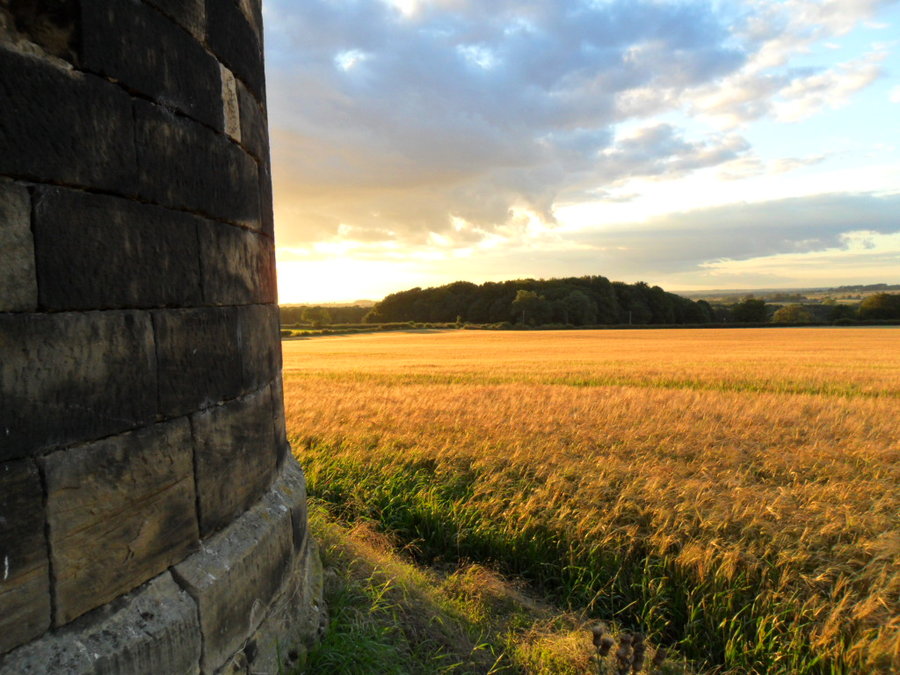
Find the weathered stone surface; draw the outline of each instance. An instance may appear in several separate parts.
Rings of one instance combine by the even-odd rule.
[[[6,0],[0,4],[0,14],[8,13],[13,28],[22,38],[41,46],[47,53],[64,59],[70,62],[76,62],[80,36],[80,16],[78,0],[55,0],[51,2],[41,2],[16,0],[10,1]]]
[[[307,534],[306,493],[305,478],[295,458],[287,456],[269,495],[269,500],[280,503],[292,512],[293,531],[292,536],[295,553],[293,564],[276,596],[270,602],[266,616],[256,630],[222,672],[229,673],[251,672],[270,673],[282,672],[297,663],[290,656],[303,654],[322,637],[327,619],[327,609],[323,602],[323,574],[321,560],[314,540]]]
[[[293,559],[290,511],[278,500],[269,495],[218,534],[205,540],[201,550],[173,568],[175,578],[197,602],[203,638],[203,653],[201,663],[203,672],[211,672],[225,664],[259,626],[271,601],[282,585]]]
[[[256,390],[272,381],[280,371],[281,359],[278,310],[277,305],[248,305],[237,308],[239,337],[241,352],[243,390],[248,391]]]
[[[238,81],[236,85],[237,96],[240,112],[240,124],[241,130],[240,139],[245,148],[260,162],[268,165],[269,159],[269,149],[268,128],[266,115],[257,101],[242,82]]]
[[[259,39],[262,39],[263,33],[262,0],[238,0],[241,9]]]
[[[49,634],[0,658],[0,675],[43,675],[47,673],[64,673],[72,675],[138,673],[168,674],[197,673],[199,668],[201,639],[196,605],[187,593],[176,584],[169,573],[165,572],[129,595],[73,623],[54,634]]]
[[[209,216],[220,220],[258,229],[260,217],[259,177],[256,163],[251,156],[226,137],[190,120],[178,117],[162,108],[143,101],[135,101],[136,147],[140,165],[137,192],[148,201]],[[221,106],[221,98],[217,89],[216,99]]]
[[[117,198],[58,188],[38,188],[34,198],[34,233],[37,249],[38,275],[41,305],[49,310],[175,306],[201,304],[199,249],[197,239],[198,218],[187,214]]]
[[[236,312],[230,308],[202,308],[187,310],[161,310],[152,312],[158,358],[159,378],[159,412],[166,417],[187,414],[225,400],[236,398],[241,393],[241,360],[238,344]]]
[[[0,464],[0,609],[0,654],[36,637],[48,628],[50,623],[50,602],[49,569],[44,531],[43,493],[37,469],[31,460]]]
[[[33,310],[37,303],[37,291],[34,261],[34,251],[30,221],[30,199],[26,188],[7,181],[0,181],[0,311],[20,311]]]
[[[156,414],[156,364],[150,318],[146,313],[128,311],[32,315],[0,314],[0,400],[4,401],[0,408],[0,461],[36,454],[52,446],[98,438],[150,422]]]
[[[118,87],[97,77],[65,70],[37,58],[8,51],[0,47],[0,149],[0,175],[85,186],[130,194],[136,172],[130,97]],[[258,181],[254,170],[253,180]]]
[[[156,7],[165,14],[173,19],[192,34],[199,41],[203,41],[205,33],[205,5],[204,0],[143,0],[149,4]]]
[[[264,100],[264,76],[262,44],[259,36],[241,6],[241,0],[206,0],[207,26],[207,41],[212,50],[231,71],[245,83],[258,100]]]
[[[217,129],[222,129],[222,110],[217,101],[220,89],[218,63],[194,38],[168,18],[137,0],[81,0],[83,25],[91,27],[82,33],[81,67],[114,78],[127,86],[165,105],[182,111],[189,116]]]
[[[201,535],[206,536],[224,527],[259,499],[269,486],[275,470],[277,457],[273,426],[271,422],[272,407],[270,390],[267,388],[257,394],[200,412],[191,417],[195,444],[195,460]]]
[[[274,259],[274,242],[266,236],[240,228],[212,221],[205,221],[199,226],[204,296],[205,303],[219,305],[254,304],[274,303],[276,299]]]
[[[186,419],[179,419],[51,454],[42,459],[47,487],[47,513],[53,569],[55,578],[56,624],[62,625],[136,587],[185,557],[198,543],[190,425]]]
[[[224,120],[224,132],[237,142],[241,141],[242,124],[237,89],[238,84],[230,70],[220,65],[221,83],[221,91]]]
[[[292,525],[293,539],[295,550],[299,552],[307,538],[307,495],[305,475],[299,463],[295,457],[288,455],[281,466],[278,477],[272,488],[272,493],[278,497],[292,513]]]
[[[272,194],[272,186],[271,167],[269,162],[264,162],[259,165],[259,188],[261,203],[261,231],[268,236],[274,238],[274,216]]]
[[[270,604],[270,609],[264,620],[242,648],[223,669],[221,673],[237,675],[248,672],[257,673],[273,673],[288,672],[305,658],[305,654],[321,639],[327,626],[327,608],[323,601],[324,576],[321,559],[315,541],[311,538],[306,538],[285,583]]]
[[[291,450],[286,437],[286,429],[283,392],[283,383],[279,364],[279,373],[272,385],[272,392],[275,436],[275,440],[280,449],[279,459],[282,460],[286,459],[290,454]]]

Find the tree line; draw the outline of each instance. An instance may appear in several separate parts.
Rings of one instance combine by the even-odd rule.
[[[415,322],[447,323],[460,322],[479,324],[508,323],[532,326],[555,324],[579,326],[625,324],[683,324],[706,323],[716,320],[712,308],[705,300],[694,301],[665,291],[658,286],[650,286],[643,282],[632,284],[613,282],[602,276],[585,276],[560,279],[537,280],[531,279],[484,283],[458,282],[431,288],[415,288],[389,295],[375,305],[365,317],[366,323]]]
[[[280,307],[281,326],[359,326],[407,323],[428,324],[458,323],[533,326],[561,325],[580,326],[603,325],[635,325],[809,323],[825,324],[864,321],[900,321],[900,294],[883,292],[870,295],[857,305],[833,302],[774,304],[749,296],[738,302],[709,302],[702,299],[694,301],[641,282],[631,284],[612,282],[600,275],[574,278],[539,280],[531,279],[480,284],[457,282],[443,286],[423,289],[418,287],[389,295],[372,307],[359,305],[345,306],[298,305]]]

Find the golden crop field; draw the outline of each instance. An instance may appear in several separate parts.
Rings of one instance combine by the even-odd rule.
[[[768,329],[489,332],[472,330],[388,333],[284,341],[285,411],[292,443],[307,472],[311,491],[349,517],[366,516],[415,545],[425,559],[481,561],[522,577],[570,606],[635,627],[657,643],[671,645],[703,667],[745,672],[889,672],[900,668],[900,332],[887,328],[778,328]]]

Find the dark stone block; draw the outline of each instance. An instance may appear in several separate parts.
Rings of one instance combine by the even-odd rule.
[[[268,130],[266,114],[257,101],[242,82],[237,81],[237,92],[240,115],[241,137],[241,144],[262,164],[269,164],[269,147]]]
[[[50,602],[49,569],[44,531],[43,491],[36,466],[30,460],[0,464],[0,609],[0,654],[28,641],[44,632],[50,626]]]
[[[34,250],[31,226],[31,206],[28,189],[7,181],[0,181],[0,311],[26,311],[35,309],[37,304],[37,289],[35,271]]]
[[[20,675],[75,674],[108,675],[123,673],[171,674],[196,673],[200,658],[201,636],[196,606],[188,594],[175,583],[167,571],[139,589],[126,595],[99,611],[40,638],[0,658],[0,675]]]
[[[274,438],[270,390],[267,388],[257,394],[200,412],[191,417],[195,444],[195,456],[201,535],[205,537],[227,525],[259,499],[271,482],[276,466],[277,453]]]
[[[45,61],[11,52],[0,47],[0,135],[0,174],[40,181],[64,183],[132,194],[136,170],[130,97],[118,87],[97,77],[64,70]]]
[[[286,460],[290,454],[291,450],[286,437],[286,425],[283,390],[283,382],[279,364],[279,373],[272,385],[273,415],[273,419],[276,443],[279,448],[279,461]]]
[[[55,580],[56,624],[62,625],[136,587],[184,559],[198,543],[190,425],[186,419],[179,419],[52,454],[43,459],[47,490],[47,514]]]
[[[205,5],[204,0],[144,0],[149,4],[156,7],[187,30],[198,40],[202,42],[205,35]]]
[[[4,0],[0,5],[0,11],[6,9],[13,18],[16,31],[30,41],[41,46],[47,53],[76,63],[79,50],[81,31],[81,24],[78,0]]]
[[[274,215],[273,208],[271,165],[267,162],[259,165],[259,186],[261,210],[260,216],[261,226],[261,231],[269,237],[274,238]]]
[[[137,150],[140,166],[138,192],[148,201],[213,217],[217,219],[258,229],[260,216],[259,183],[257,166],[253,158],[226,137],[187,119],[178,117],[159,107],[142,101],[135,101],[136,136]]]
[[[265,611],[289,576],[293,554],[291,516],[279,496],[270,494],[221,532],[205,540],[199,552],[173,568],[173,577],[196,599],[204,638],[201,665],[201,672],[214,672],[226,663],[254,632],[265,617]],[[302,599],[296,596],[290,599],[295,602]]]
[[[306,480],[302,469],[296,459],[292,457],[286,457],[272,490],[279,496],[292,515],[292,538],[295,551],[299,553],[303,547],[306,538],[308,517],[307,502]]]
[[[80,309],[130,307],[191,306],[201,303],[200,267],[197,237],[198,218],[183,213],[121,199],[59,188],[39,188],[35,193],[34,224],[41,306],[50,309]]]
[[[138,312],[103,312],[30,315],[0,314],[0,399],[3,403],[0,407],[0,461],[37,454],[54,446],[94,439],[152,422],[156,412],[156,363],[149,315]]]
[[[276,305],[250,305],[237,308],[239,339],[242,363],[242,382],[245,391],[256,390],[270,383],[280,371],[281,347],[280,343],[278,309]]]
[[[81,0],[83,24],[90,28],[82,33],[81,67],[118,80],[131,90],[137,91],[167,106],[178,109],[189,116],[221,130],[222,112],[218,62],[191,36],[175,23],[155,10],[135,0]]]
[[[275,303],[276,299],[275,286],[274,247],[273,241],[264,235],[221,223],[206,221],[200,227],[201,266],[203,278],[204,301],[209,304],[222,305]]]
[[[159,412],[164,416],[169,417],[191,413],[225,400],[236,398],[241,392],[241,359],[239,351],[236,314],[232,308],[205,308],[186,310],[165,310],[153,312],[153,316],[159,371]]]
[[[220,59],[239,79],[243,81],[258,100],[264,101],[265,77],[264,73],[262,43],[260,37],[237,0],[206,0],[207,26],[207,38],[209,46]]]

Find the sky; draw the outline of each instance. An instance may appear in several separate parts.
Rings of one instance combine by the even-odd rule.
[[[900,0],[733,0],[266,0],[264,5],[269,113],[280,303],[379,300],[390,292],[454,282],[597,275],[628,282],[645,281],[672,290],[789,288],[900,281]]]

